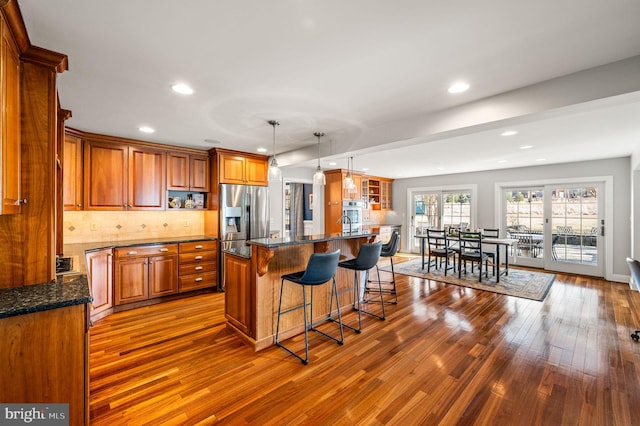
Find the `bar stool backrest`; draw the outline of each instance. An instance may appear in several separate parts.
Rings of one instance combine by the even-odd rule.
[[[317,285],[322,284],[330,280],[335,274],[338,266],[340,250],[335,250],[337,251],[326,253],[313,253],[310,257],[305,272],[301,278],[300,281],[308,285]]]
[[[630,269],[631,273],[631,274],[636,285],[640,286],[640,261],[634,259],[627,256],[626,260]]]
[[[381,254],[382,244],[380,241],[375,243],[368,243],[364,244],[360,247],[358,255],[354,261],[353,265],[355,269],[360,270],[367,270],[373,268],[377,263]]]
[[[393,256],[397,253],[400,241],[400,237],[398,231],[394,230],[391,235],[390,239],[387,243],[382,246],[381,256],[388,257]]]

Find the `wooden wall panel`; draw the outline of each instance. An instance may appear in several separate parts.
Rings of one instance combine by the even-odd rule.
[[[27,62],[23,64],[22,81],[22,197],[28,201],[21,210],[22,231],[18,237],[23,248],[24,284],[35,284],[49,281],[55,278],[55,191],[56,187],[55,158],[57,115],[56,103],[51,101],[51,96],[55,91],[55,74],[45,67]]]

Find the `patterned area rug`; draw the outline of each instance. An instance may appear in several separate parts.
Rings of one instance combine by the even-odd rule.
[[[395,273],[421,278],[428,279],[461,286],[529,299],[540,301],[544,300],[557,275],[533,271],[510,268],[508,275],[501,275],[499,284],[491,274],[492,270],[489,266],[489,277],[485,278],[483,273],[483,282],[478,282],[477,268],[474,268],[474,273],[470,274],[470,264],[468,268],[468,274],[459,279],[457,273],[450,270],[445,278],[443,270],[431,269],[431,273],[427,273],[426,267],[422,270],[422,262],[419,257],[405,262],[394,262]],[[379,269],[383,271],[390,271],[390,265]]]

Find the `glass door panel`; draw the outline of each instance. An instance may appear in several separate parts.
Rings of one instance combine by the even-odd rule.
[[[440,194],[431,192],[416,192],[412,194],[413,212],[413,219],[412,224],[413,228],[411,232],[412,239],[411,252],[419,252],[421,242],[419,238],[413,238],[414,235],[426,235],[426,230],[430,228],[440,229],[441,225],[440,218]]]
[[[532,187],[530,188],[507,188],[504,193],[506,237],[516,240],[510,251],[511,257],[510,261],[525,266],[543,267],[544,263],[544,200],[544,187]]]
[[[557,187],[549,186],[546,191],[550,194],[550,210],[549,215],[551,219],[549,236],[550,242],[550,258],[547,264],[548,268],[560,271],[602,276],[603,267],[602,246],[602,239],[600,235],[600,227],[604,225],[601,216],[603,201],[601,185],[595,184]]]

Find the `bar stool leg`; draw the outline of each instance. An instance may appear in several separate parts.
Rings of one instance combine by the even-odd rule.
[[[379,270],[378,271],[378,291],[380,299],[381,307],[382,311],[382,315],[378,315],[368,311],[361,309],[362,313],[366,314],[373,317],[383,320],[386,318],[385,313],[383,296],[382,287],[380,279]],[[369,271],[368,269],[365,273],[365,283],[369,281]],[[364,301],[369,302],[369,299]],[[367,291],[366,287],[364,291]]]

